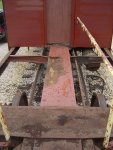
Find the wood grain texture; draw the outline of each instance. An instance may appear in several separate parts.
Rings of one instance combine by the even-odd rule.
[[[43,108],[24,107],[16,107],[10,106],[12,107],[3,107],[4,116],[5,116],[10,132],[12,136],[22,137],[43,138],[57,138],[64,139],[62,138],[70,139],[74,138],[75,139],[97,138],[101,138],[104,137],[108,117],[109,109],[95,108],[91,108],[87,107],[83,108],[79,107],[71,108],[73,107],[55,108]],[[3,134],[2,129],[0,129],[0,134]],[[112,137],[113,135],[113,131],[111,135]]]

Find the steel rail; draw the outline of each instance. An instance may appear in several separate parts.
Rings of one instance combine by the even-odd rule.
[[[37,63],[41,64],[39,63],[43,64],[41,63],[46,64],[48,61],[48,56],[39,56],[25,55],[19,56],[15,55],[17,56],[13,55],[9,55],[11,56],[9,57],[8,61],[15,62],[28,62]],[[80,64],[84,64],[95,63],[102,63],[103,62],[101,57],[94,57],[96,56],[93,57],[89,56],[91,57],[87,56],[72,56],[69,58],[73,61],[77,60]]]
[[[76,59],[75,62],[75,63],[77,71],[79,83],[81,96],[82,98],[82,102],[84,106],[88,106],[89,105],[88,96],[86,88],[84,79],[82,70],[80,65]],[[74,54],[73,52],[74,56],[76,56],[75,51]]]
[[[40,64],[38,67],[37,65],[37,69],[34,76],[34,80],[31,87],[30,95],[28,101],[28,105],[31,106],[33,101],[35,91],[36,85],[37,83],[35,82],[37,82],[39,73],[42,67],[41,66]]]
[[[34,94],[35,94],[35,88],[36,88],[37,82],[39,75],[40,70],[42,70],[42,65],[43,65],[44,61],[46,62],[46,61],[48,61],[48,57],[47,56],[44,56],[46,54],[46,49],[43,50],[43,52],[42,52],[42,56],[40,56],[40,58],[38,57],[39,59],[42,58],[43,60],[44,60],[43,63],[39,64],[39,65],[37,65],[37,69],[34,76],[34,80],[31,87],[30,96],[29,95],[28,104],[30,106],[32,105],[33,99],[34,98]],[[36,57],[37,57],[37,56]],[[44,59],[43,59],[44,58]]]

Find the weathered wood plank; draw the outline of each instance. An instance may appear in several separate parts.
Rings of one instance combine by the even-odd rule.
[[[75,94],[73,81],[71,65],[70,59],[69,48],[61,46],[52,46],[50,49],[49,57],[48,62],[46,74],[44,82],[43,93],[42,92],[41,106],[76,106]]]
[[[22,107],[12,107],[8,107],[4,106],[3,109],[4,115],[6,119],[10,132],[12,136],[22,137],[43,138],[73,138],[77,139],[92,138],[99,138],[104,137],[105,133],[106,126],[108,118],[108,115],[109,109],[95,108],[81,107],[69,108],[71,107],[61,108],[46,108]],[[1,127],[0,129],[0,134],[3,134]],[[113,137],[113,133],[112,131],[112,135]]]

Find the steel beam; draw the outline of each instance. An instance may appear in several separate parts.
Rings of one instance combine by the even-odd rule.
[[[20,56],[10,55],[9,60],[9,61],[16,62],[29,62],[41,64],[44,64],[48,62],[48,57],[46,56],[28,56],[30,55],[26,56],[28,55],[24,56]]]
[[[43,90],[41,102],[41,106],[76,106],[75,94],[73,81],[71,64],[70,59],[69,49],[67,47],[55,46],[51,46],[50,49],[49,57],[48,62],[47,69],[45,77]]]
[[[0,75],[3,73],[6,68],[8,64],[8,60],[11,54],[14,55],[16,54],[19,49],[19,47],[15,47],[17,48],[11,48],[10,50],[1,61],[0,64]]]
[[[94,57],[90,56],[71,56],[71,59],[74,63],[76,61],[80,64],[89,64],[93,63],[94,64],[99,63],[103,63],[103,61],[101,57],[97,57],[93,56]]]

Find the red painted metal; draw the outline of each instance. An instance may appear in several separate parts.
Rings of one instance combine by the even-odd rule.
[[[70,58],[69,49],[65,47],[61,47],[56,46],[52,47],[51,46],[49,56],[47,69],[44,84],[43,91],[42,95],[41,106],[76,106],[75,94],[72,75],[72,71],[71,67]]]
[[[3,0],[4,7],[5,13],[6,22],[7,28],[9,47],[24,46],[40,46],[45,45],[45,35],[44,30],[45,32],[44,13],[44,0],[26,0],[28,1],[22,0],[10,0],[12,1]]]
[[[46,0],[46,12],[47,16],[46,14],[47,19],[46,17],[47,31],[47,43],[63,43],[70,44],[71,40],[71,14],[72,0]]]
[[[75,20],[77,16],[81,18],[81,19],[88,28],[92,34],[93,35],[100,46],[101,47],[105,47],[109,48],[111,47],[111,43],[113,31],[113,0],[76,0],[76,5],[75,18]],[[91,44],[87,36],[81,30],[78,24],[76,22],[75,24],[75,35],[74,46],[77,47],[91,47]]]
[[[111,43],[113,31],[113,0],[31,0],[13,0],[9,1],[7,0],[3,0],[5,13],[5,14],[8,36],[9,47],[26,46],[43,46],[48,43],[65,43],[70,45],[73,47],[91,47],[91,45],[86,35],[82,33],[82,32],[76,22],[76,16],[80,17],[94,36],[97,41],[101,47],[105,48],[105,47],[109,48],[111,47]]]

